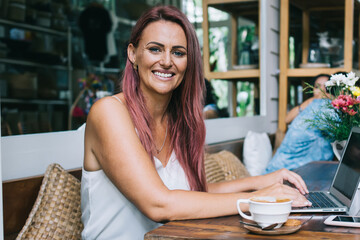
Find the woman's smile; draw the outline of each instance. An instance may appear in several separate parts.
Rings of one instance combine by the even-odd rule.
[[[164,71],[162,71],[164,72],[160,71],[153,71],[154,75],[155,75],[161,79],[167,80],[176,74],[173,73]]]

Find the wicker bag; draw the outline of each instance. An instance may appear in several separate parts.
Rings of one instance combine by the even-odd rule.
[[[232,153],[226,150],[216,153],[210,154],[206,154],[205,159],[205,170],[207,182],[210,183],[225,181],[237,179],[251,176],[247,170],[240,160]]]
[[[55,163],[48,166],[37,198],[26,222],[16,239],[34,239],[38,240],[45,239],[65,239],[69,240],[74,239],[81,239],[81,233],[83,226],[81,220],[80,197],[80,181],[66,171],[58,164]]]

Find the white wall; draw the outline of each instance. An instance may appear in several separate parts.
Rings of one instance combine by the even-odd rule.
[[[2,137],[1,142],[2,150],[1,154],[2,164],[2,180],[4,181],[39,175],[43,175],[48,165],[52,163],[58,163],[65,169],[72,169],[82,167],[84,146],[84,128],[80,128],[79,130],[60,132],[21,135],[15,136]]]

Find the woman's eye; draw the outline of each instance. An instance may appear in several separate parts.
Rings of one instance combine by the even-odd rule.
[[[180,57],[185,55],[185,53],[180,51],[174,51],[174,55]]]
[[[160,52],[160,49],[156,47],[151,47],[148,49],[152,52],[157,52],[155,53]]]

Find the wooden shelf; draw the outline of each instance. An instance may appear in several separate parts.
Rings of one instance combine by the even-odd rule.
[[[120,68],[111,68],[99,67],[95,67],[95,71],[102,73],[116,73],[116,74],[120,72]]]
[[[258,0],[242,0],[244,1],[238,0],[231,0],[229,1],[208,1],[208,3],[209,7],[213,7],[222,11],[227,12],[235,16],[241,16],[246,17],[256,22],[257,22],[259,18],[257,17],[259,16],[258,7],[259,5]]]
[[[291,0],[291,4],[299,8],[304,11],[305,10],[321,10],[336,9],[343,8],[344,6],[344,1],[342,0]]]
[[[40,63],[29,61],[24,60],[20,60],[5,58],[0,58],[0,63],[10,64],[17,65],[35,67],[48,68],[60,70],[65,70],[65,71],[69,70],[69,67],[64,65],[65,66],[59,65],[52,65]]]
[[[287,76],[290,77],[313,77],[319,74],[330,74],[330,75],[340,71],[344,71],[344,68],[296,68],[294,69],[287,69]]]
[[[5,103],[20,104],[27,104],[46,105],[68,105],[68,101],[66,100],[55,100],[37,99],[19,99],[5,98],[1,98],[1,103]]]
[[[37,26],[24,23],[17,22],[4,19],[0,19],[0,24],[7,25],[12,27],[21,28],[34,31],[41,32],[49,34],[57,35],[62,36],[66,36],[69,34],[65,31],[59,31],[44,27]]]
[[[212,79],[236,79],[238,80],[244,78],[259,78],[260,76],[260,70],[258,69],[248,69],[244,70],[231,70],[224,72],[211,72],[207,74],[207,78]]]
[[[241,3],[239,4],[243,3],[258,2],[258,0],[207,0],[207,2],[206,0],[207,4],[222,4],[226,3],[224,4],[229,3]]]
[[[233,70],[232,66],[238,65],[237,46],[238,18],[241,17],[247,18],[249,21],[253,21],[258,29],[260,29],[260,0],[203,0],[203,21],[202,25],[203,29],[203,43],[204,75],[208,80],[215,79],[227,80],[232,82],[232,90],[231,94],[232,104],[231,115],[236,116],[237,98],[236,99],[237,91],[237,81],[253,81],[260,78],[260,69],[249,69]],[[229,25],[230,37],[229,35],[230,47],[230,56],[228,56],[228,70],[223,72],[217,71],[211,71],[210,60],[209,28],[210,26],[208,12],[208,7],[212,7],[222,11],[227,12],[230,16]]]
[[[282,131],[286,131],[285,117],[287,113],[288,95],[288,77],[314,77],[319,74],[333,74],[340,71],[349,72],[353,70],[353,56],[354,24],[360,25],[359,23],[354,21],[354,10],[356,6],[360,6],[358,2],[353,0],[345,0],[341,1],[337,0],[280,0],[280,63],[279,86],[279,127]],[[344,35],[343,42],[343,51],[344,67],[328,68],[289,68],[289,36],[290,28],[290,4],[302,11],[302,20],[298,21],[302,26],[302,48],[301,55],[302,63],[307,63],[309,54],[310,40],[310,26],[312,26],[310,22],[310,14],[316,11],[335,11],[340,12],[339,16],[342,16],[342,19],[336,19],[337,23],[343,24]],[[321,31],[325,31],[329,29],[321,29]],[[331,17],[331,21],[335,20]]]
[[[241,16],[245,17],[255,22],[258,28],[260,28],[259,24],[260,20],[260,4],[258,0],[203,0],[203,17],[204,45],[203,49],[204,69],[204,73],[206,78],[210,79],[219,74],[230,72],[225,78],[242,78],[243,75],[244,78],[251,77],[259,77],[258,73],[252,69],[250,70],[246,69],[242,70],[231,70],[232,66],[237,65],[237,39],[237,18]],[[209,26],[210,28],[208,13],[208,7],[212,7],[228,13],[231,17],[230,22],[231,22],[230,31],[231,36],[229,40],[231,44],[231,54],[228,68],[229,70],[225,72],[216,72],[210,70],[210,65],[209,58],[210,60],[209,37]]]
[[[61,81],[61,89],[69,91],[66,99],[56,99],[54,95],[52,99],[38,99],[40,98],[30,99],[16,98],[11,96],[11,82],[8,82],[9,90],[9,98],[1,98],[0,100],[2,107],[2,117],[5,116],[5,121],[14,121],[10,118],[6,119],[8,107],[17,108],[20,115],[29,109],[33,112],[45,111],[50,118],[58,115],[57,110],[65,117],[55,119],[57,120],[58,130],[67,130],[65,120],[63,125],[62,122],[68,116],[72,101],[72,58],[72,33],[70,27],[63,31],[54,30],[50,28],[33,25],[21,22],[12,21],[0,18],[0,26],[2,26],[4,31],[2,39],[12,40],[10,31],[14,28],[31,31],[36,33],[40,33],[44,38],[48,37],[54,39],[52,49],[59,47],[62,49],[58,51],[54,51],[54,54],[47,55],[43,53],[34,51],[32,52],[19,48],[15,44],[11,49],[11,44],[5,43],[8,49],[7,51],[17,50],[13,56],[17,56],[16,58],[8,57],[0,57],[0,63],[4,68],[3,73],[12,73],[12,68],[21,66],[19,72],[23,71],[22,67],[34,67],[31,71],[37,74],[37,76],[41,76],[43,82],[47,80],[48,75],[53,74],[53,82],[43,86],[44,90],[50,90],[52,94],[57,86]],[[60,60],[66,55],[66,63]],[[54,70],[62,70],[61,74],[57,74]],[[35,61],[40,58],[44,61],[40,62]],[[4,78],[5,81],[12,81],[12,79],[8,79]],[[61,46],[56,45],[62,40]],[[43,72],[44,68],[50,71]],[[47,62],[46,55],[50,57]],[[37,43],[43,43],[39,41]]]

